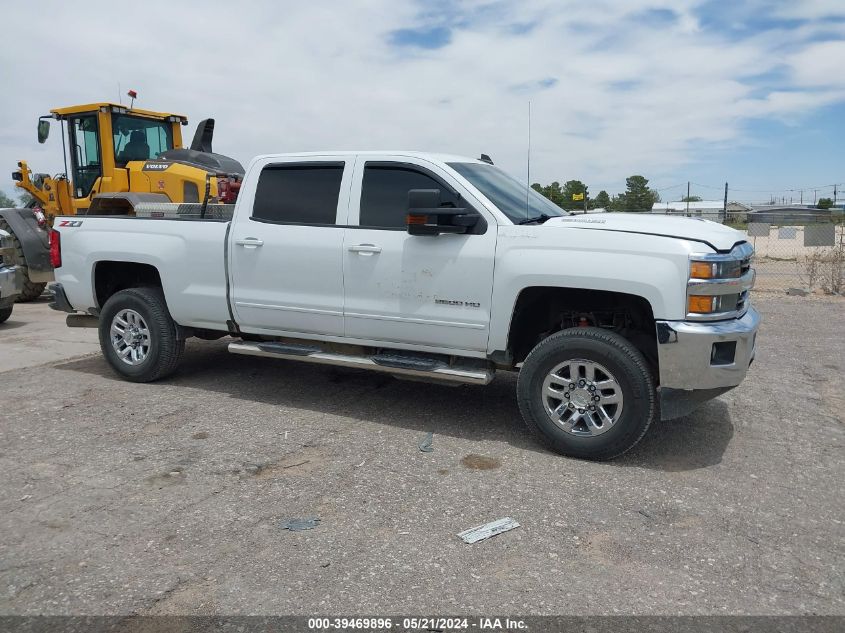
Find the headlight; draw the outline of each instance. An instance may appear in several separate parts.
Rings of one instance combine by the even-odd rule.
[[[690,279],[726,279],[737,278],[741,276],[742,268],[742,262],[738,260],[706,261],[700,261],[692,260],[690,263]]]
[[[688,313],[705,315],[729,312],[736,310],[742,294],[734,293],[733,294],[715,295],[689,295],[688,300]]]
[[[693,320],[703,320],[724,319],[743,314],[746,308],[750,291],[754,283],[754,272],[750,265],[753,254],[753,249],[750,244],[743,242],[735,246],[730,253],[696,253],[691,256],[689,262],[689,277],[687,285],[687,317]]]

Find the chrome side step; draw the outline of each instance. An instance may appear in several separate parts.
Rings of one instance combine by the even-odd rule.
[[[492,381],[495,370],[482,362],[469,359],[464,363],[451,365],[434,357],[429,358],[409,353],[405,355],[395,352],[370,356],[346,354],[325,351],[317,347],[269,343],[233,342],[228,345],[229,352],[239,354],[301,361],[322,364],[372,370],[381,372],[467,384],[486,385]]]

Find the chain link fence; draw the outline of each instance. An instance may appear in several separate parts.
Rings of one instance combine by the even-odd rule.
[[[837,209],[826,211],[807,210],[779,211],[692,211],[688,213],[677,211],[661,212],[661,214],[698,217],[722,223],[743,232],[755,250],[754,267],[757,273],[755,292],[782,292],[793,289],[832,294],[845,294],[845,214]]]

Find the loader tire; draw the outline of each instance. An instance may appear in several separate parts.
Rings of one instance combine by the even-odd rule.
[[[10,233],[13,240],[15,252],[9,264],[16,265],[22,269],[23,277],[23,283],[22,290],[16,301],[21,303],[31,301],[40,297],[46,286],[46,282],[36,283],[30,280],[23,249],[19,240],[5,219],[0,218],[0,229]]]

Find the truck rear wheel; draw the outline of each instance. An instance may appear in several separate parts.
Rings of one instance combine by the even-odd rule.
[[[18,266],[22,269],[23,275],[23,285],[21,291],[16,300],[18,302],[28,302],[38,298],[43,292],[46,286],[46,282],[35,283],[30,280],[22,246],[19,239],[11,229],[10,225],[4,219],[0,218],[0,229],[10,233],[13,240],[15,252],[9,264]]]
[[[11,315],[13,310],[13,306],[9,306],[5,308],[0,308],[0,325],[9,319]]]
[[[159,288],[141,287],[119,291],[107,300],[101,312],[99,323],[99,337],[102,352],[114,371],[123,378],[135,382],[151,382],[172,374],[177,368],[184,352],[185,340],[178,336],[178,327],[169,314],[163,293]]]
[[[564,330],[545,339],[534,348],[526,359],[519,374],[517,390],[520,409],[527,426],[550,448],[564,455],[591,460],[608,460],[623,454],[639,442],[656,416],[656,392],[653,379],[643,355],[624,338],[612,332],[598,328],[580,327]]]

